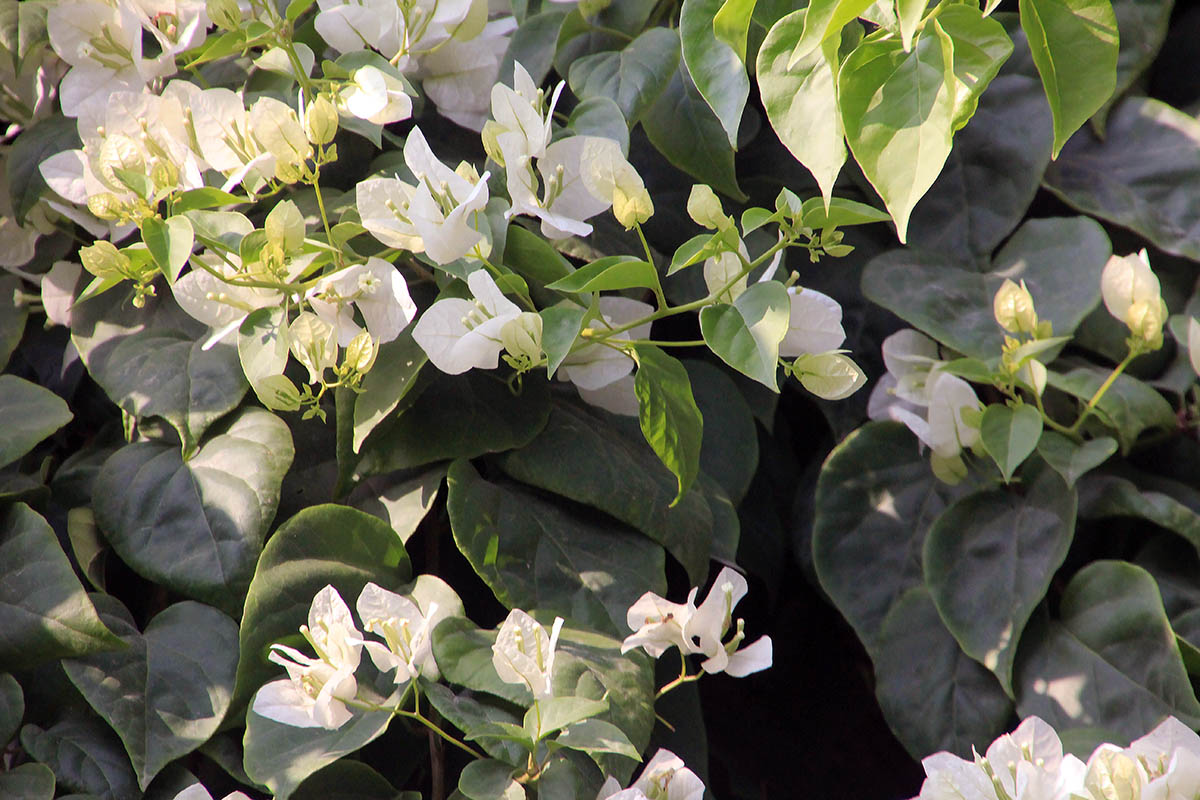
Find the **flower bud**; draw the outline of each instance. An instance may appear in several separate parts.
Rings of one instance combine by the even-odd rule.
[[[323,95],[319,95],[308,105],[305,117],[305,133],[308,139],[312,144],[319,145],[327,144],[333,140],[338,130],[338,112],[333,103]]]
[[[240,27],[242,20],[242,13],[237,0],[206,0],[205,6],[207,15],[215,25],[223,29],[232,31]]]
[[[534,361],[540,358],[542,352],[541,345],[543,327],[541,315],[533,312],[523,312],[501,328],[500,337],[506,351],[515,358],[520,358],[524,357]]]
[[[97,277],[104,279],[121,279],[129,276],[131,266],[129,258],[118,250],[111,242],[101,240],[90,246],[85,247],[80,249],[80,259],[84,268]]]
[[[793,372],[807,390],[817,396],[827,400],[840,400],[850,396],[866,383],[866,376],[862,371],[850,358],[835,352],[814,354],[803,354],[796,359],[793,365]]]
[[[653,203],[648,192],[642,187],[627,192],[626,187],[618,185],[614,187],[613,206],[613,213],[620,224],[627,230],[649,219],[654,213]]]
[[[1164,301],[1160,297],[1153,300],[1145,300],[1136,302],[1129,307],[1125,321],[1130,329],[1132,337],[1142,340],[1153,350],[1157,349],[1163,345],[1163,326],[1166,320],[1168,312]]]
[[[347,346],[342,365],[352,368],[360,374],[364,374],[370,370],[374,363],[379,350],[368,331],[364,330],[355,336]]]
[[[1159,282],[1150,267],[1145,249],[1138,253],[1125,256],[1112,256],[1104,267],[1101,278],[1101,289],[1105,306],[1112,315],[1123,323],[1129,324],[1129,311],[1134,304],[1144,301],[1159,301],[1161,292]]]
[[[720,200],[709,186],[701,184],[697,184],[692,187],[687,203],[687,211],[689,215],[697,224],[710,229],[720,229],[726,227],[730,224],[729,218],[724,214],[722,204]]]
[[[1022,281],[1019,285],[1006,278],[994,297],[993,308],[996,321],[1005,330],[1012,333],[1035,333],[1038,326],[1038,319],[1032,296]]]

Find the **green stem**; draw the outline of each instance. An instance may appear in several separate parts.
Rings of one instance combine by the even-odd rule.
[[[354,408],[357,395],[353,390],[345,386],[340,386],[334,391],[335,407],[337,478],[332,498],[337,502],[343,499],[353,486],[353,472],[358,460],[353,450],[354,418]]]
[[[656,297],[657,306],[660,310],[669,307],[662,286],[661,281],[656,269],[651,249],[645,237],[640,223],[635,223],[635,228],[644,250],[647,262],[651,267],[654,273],[654,285],[652,288]]]
[[[1131,348],[1129,353],[1114,369],[1089,400],[1080,416],[1068,430],[1072,434],[1077,433],[1085,420],[1091,413],[1104,395],[1126,368],[1140,353]]]

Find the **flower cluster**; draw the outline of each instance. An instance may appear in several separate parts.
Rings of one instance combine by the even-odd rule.
[[[927,776],[919,794],[919,800],[1093,800],[1193,797],[1200,793],[1200,736],[1171,716],[1153,730],[1125,747],[1104,743],[1096,748],[1086,762],[1063,752],[1061,741],[1052,727],[1038,717],[1028,717],[1011,733],[998,737],[982,755],[976,753],[972,762],[942,751],[922,761]]]

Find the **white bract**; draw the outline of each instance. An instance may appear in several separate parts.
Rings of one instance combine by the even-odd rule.
[[[629,608],[626,624],[635,632],[622,642],[622,653],[640,646],[656,659],[672,647],[678,647],[683,655],[700,654],[707,658],[700,666],[708,673],[725,672],[734,677],[742,677],[769,667],[772,663],[772,642],[769,636],[762,636],[752,644],[738,649],[744,638],[744,620],[732,618],[732,610],[749,589],[744,577],[727,566],[718,575],[703,602],[697,608],[695,601],[699,587],[691,588],[685,604],[675,604],[651,592],[646,593]],[[721,641],[732,628],[735,634],[726,642]]]
[[[1167,307],[1161,296],[1160,284],[1149,264],[1146,250],[1142,249],[1139,253],[1122,256],[1112,256],[1105,266],[1101,276],[1101,290],[1104,303],[1109,313],[1129,327],[1133,338],[1142,340],[1155,349],[1162,344],[1162,327],[1168,315]]]
[[[586,402],[614,413],[632,415],[638,414],[638,404],[631,374],[635,365],[633,359],[619,347],[620,343],[646,338],[650,335],[651,323],[647,322],[606,338],[611,344],[594,343],[583,346],[568,355],[557,372],[559,379],[572,381]],[[592,329],[597,332],[618,328],[648,316],[654,310],[647,303],[615,296],[603,296],[597,301],[601,318],[592,323]]]
[[[698,776],[688,768],[680,758],[670,751],[660,748],[645,766],[638,778],[629,788],[622,790],[616,779],[610,776],[601,788],[595,800],[683,800],[703,800],[705,787]]]
[[[543,90],[536,86],[528,72],[518,61],[514,63],[513,88],[497,82],[491,89],[490,106],[492,119],[485,123],[482,133],[485,147],[492,158],[502,166],[506,166],[505,157],[542,158],[550,141],[552,115],[565,84],[560,81],[548,101]]]
[[[412,115],[412,99],[406,92],[402,81],[378,68],[368,65],[355,70],[348,85],[339,92],[338,98],[340,107],[356,117],[381,125],[406,119]]]
[[[854,361],[838,350],[846,339],[842,321],[842,308],[834,299],[816,290],[794,286],[788,289],[790,304],[789,328],[779,346],[779,356],[797,358],[793,364],[793,373],[811,393],[828,400],[841,400],[856,392],[866,381],[866,376]]]
[[[471,273],[466,281],[475,299],[445,298],[437,301],[421,315],[413,329],[413,337],[438,369],[449,374],[459,374],[473,368],[492,369],[498,366],[500,353],[510,344],[521,349],[511,354],[517,357],[530,354],[535,344],[531,339],[535,329],[540,339],[540,324],[534,329],[515,303],[507,299],[486,270],[481,269]],[[508,331],[511,326],[521,331]],[[540,353],[540,341],[535,345]]]
[[[265,684],[257,693],[252,706],[254,712],[279,722],[298,727],[339,728],[353,716],[344,703],[357,695],[357,685],[354,674],[360,662],[362,634],[356,629],[348,607],[332,586],[326,586],[314,598],[310,607],[307,625],[302,625],[300,631],[318,655],[313,658],[285,645],[273,644],[269,660],[285,667],[289,678]]]
[[[357,307],[370,335],[380,343],[393,341],[417,314],[417,309],[409,294],[405,279],[393,265],[381,259],[372,257],[364,264],[355,264],[320,280],[308,298],[313,311],[336,330],[338,344],[344,347],[362,330],[354,320],[352,306]]]
[[[422,674],[435,681],[439,674],[431,646],[432,629],[448,614],[448,609],[441,609],[436,602],[430,602],[423,611],[413,599],[386,590],[369,581],[360,594],[356,606],[360,618],[366,631],[382,636],[384,643],[362,641],[375,666],[382,672],[395,670],[394,683],[402,684]]]
[[[556,643],[565,620],[560,617],[556,617],[549,635],[542,625],[520,609],[513,609],[502,625],[493,646],[493,664],[499,676],[504,682],[524,685],[530,689],[535,701],[548,699],[553,696],[552,682]]]
[[[466,161],[456,170],[449,169],[433,154],[419,128],[414,128],[407,139],[404,150],[405,162],[418,181],[415,186],[395,178],[383,178],[364,181],[357,186],[357,207],[364,227],[383,243],[412,252],[424,252],[438,264],[447,264],[464,256],[482,244],[483,236],[474,226],[473,215],[482,211],[488,202],[487,173],[480,177]]]

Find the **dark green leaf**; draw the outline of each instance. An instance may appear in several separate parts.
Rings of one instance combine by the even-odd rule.
[[[0,298],[7,299],[0,307],[0,370],[4,369],[21,340],[29,314],[29,306],[6,301],[13,300],[15,291],[22,290],[23,286],[21,279],[13,275],[0,276]]]
[[[630,126],[636,123],[662,92],[677,69],[680,56],[679,38],[677,33],[669,29],[655,27],[642,33],[619,52],[604,52],[583,57],[572,63],[569,74],[570,88],[575,95],[584,100],[597,96],[607,97],[616,103]]]
[[[740,504],[748,489],[759,462],[759,451],[756,428],[751,410],[732,378],[725,372],[710,363],[696,360],[684,361],[697,405],[705,421],[700,458],[701,469],[721,486],[734,506]]]
[[[79,148],[81,144],[77,129],[77,120],[63,116],[53,115],[21,132],[11,147],[6,160],[7,184],[15,219],[18,224],[23,224],[29,212],[48,188],[39,168],[44,161],[61,152]]]
[[[1111,386],[1095,407],[1103,419],[1116,428],[1116,434],[1123,452],[1127,452],[1142,431],[1152,428],[1173,428],[1177,423],[1175,414],[1168,402],[1152,387],[1132,377],[1121,375]],[[1093,396],[1108,375],[1108,371],[1081,367],[1064,374],[1048,373],[1048,385],[1072,395],[1085,402]]]
[[[635,376],[635,391],[639,404],[639,423],[645,438],[660,459],[677,478],[677,494],[672,504],[678,503],[698,476],[703,430],[703,419],[695,403],[687,373],[681,363],[658,348],[650,345],[635,345],[635,354],[638,366]]]
[[[54,797],[55,787],[55,774],[43,764],[29,763],[20,765],[4,772],[0,772],[0,795],[13,800],[50,800]]]
[[[620,729],[611,724],[599,719],[587,719],[570,726],[557,737],[556,742],[562,746],[588,753],[610,753],[624,756],[636,760],[640,760],[640,754]]]
[[[424,350],[412,339],[411,330],[402,332],[398,338],[381,346],[375,364],[364,379],[361,392],[357,394],[354,407],[354,427],[353,446],[354,452],[359,452],[368,435],[393,411],[416,384],[416,379],[421,369],[428,360]]]
[[[0,667],[31,665],[42,661],[120,648],[124,644],[101,621],[49,525],[25,504],[18,503],[9,507],[0,518]]]
[[[23,694],[20,686],[12,675],[7,673],[0,673],[0,748],[7,744],[16,734],[23,719],[25,707]]]
[[[664,557],[660,547],[616,524],[598,519],[589,519],[514,488],[485,481],[467,461],[456,461],[449,470],[447,506],[456,544],[505,607],[536,609],[611,633],[624,633],[627,608],[644,592],[664,589]]]
[[[69,717],[44,730],[35,725],[26,725],[21,732],[22,746],[35,758],[53,769],[61,788],[68,790],[116,800],[139,797],[137,778],[119,739],[113,730],[91,715],[87,717]]]
[[[459,791],[470,800],[522,800],[526,796],[524,788],[511,777],[516,770],[512,766],[493,759],[471,761],[459,776]]]
[[[237,662],[237,626],[232,619],[213,608],[186,600],[168,607],[153,618],[143,632],[139,632],[125,608],[113,598],[97,594],[98,609],[104,622],[129,646],[123,650],[63,662],[68,676],[88,701],[121,737],[143,790],[165,765],[197,748],[216,732],[229,706]]]
[[[291,796],[296,800],[398,800],[398,792],[382,775],[364,762],[348,759],[341,759],[319,770],[304,781]]]
[[[571,348],[577,340],[588,310],[567,300],[557,305],[543,309],[539,313],[543,320],[542,347],[547,359],[547,377],[552,378],[559,367],[570,353]]]
[[[982,445],[998,466],[1006,482],[1011,480],[1015,471],[1035,449],[1042,433],[1043,423],[1041,415],[1036,408],[1028,404],[1023,404],[1012,407],[1002,404],[991,404],[984,410],[980,426],[980,434]]]
[[[184,463],[175,446],[145,441],[123,447],[107,460],[95,483],[95,517],[118,555],[140,574],[237,615],[278,503],[281,481],[292,463],[293,447],[288,427],[277,417],[261,409],[247,408],[204,444],[194,457]]]
[[[0,417],[8,421],[0,430],[0,467],[15,461],[35,447],[41,441],[72,420],[73,415],[64,401],[50,390],[13,375],[0,375]]]
[[[1110,437],[1101,437],[1079,444],[1061,434],[1046,430],[1038,443],[1038,454],[1063,477],[1068,486],[1073,486],[1077,480],[1086,473],[1102,464],[1118,450],[1117,441]]]
[[[1140,490],[1136,484],[1127,479],[1110,475],[1097,474],[1086,477],[1080,485],[1080,516],[1089,519],[1117,517],[1134,517],[1144,519],[1181,536],[1200,552],[1200,514],[1175,498],[1163,492],[1151,490]]]

